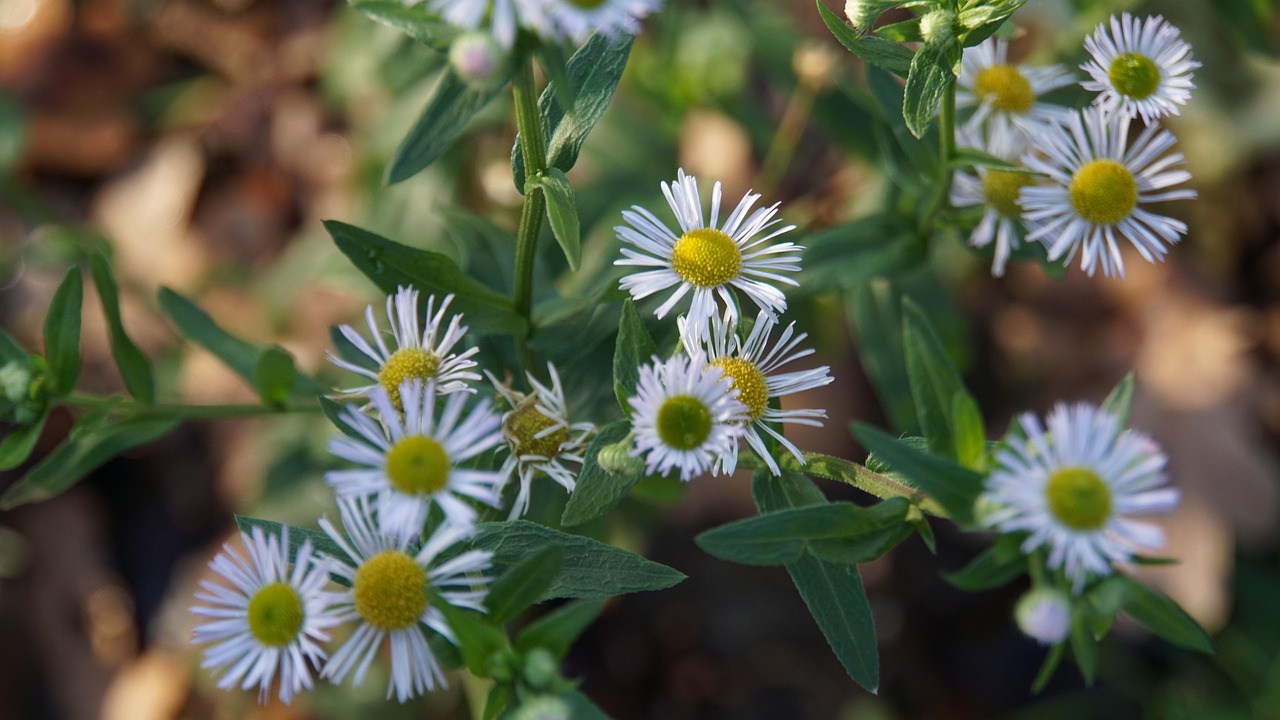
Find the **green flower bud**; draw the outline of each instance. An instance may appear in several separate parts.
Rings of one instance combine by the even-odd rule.
[[[11,361],[0,368],[0,391],[5,399],[12,403],[19,403],[29,399],[29,392],[31,384],[32,375],[26,364],[15,361]]]
[[[526,683],[531,687],[538,690],[545,690],[560,677],[559,663],[551,652],[542,648],[538,648],[531,651],[525,658],[523,665],[523,676]]]
[[[571,715],[569,706],[559,697],[551,696],[542,696],[533,698],[526,702],[511,715],[512,720],[570,720]]]
[[[1015,619],[1020,631],[1043,645],[1055,645],[1065,640],[1070,635],[1072,612],[1071,598],[1063,591],[1049,587],[1040,587],[1029,591],[1018,601],[1015,611]]]
[[[503,78],[502,68],[506,61],[506,55],[503,49],[491,35],[481,32],[470,32],[455,39],[449,50],[449,61],[455,72],[466,82],[476,87],[489,87]]]
[[[938,45],[952,39],[955,35],[957,17],[955,13],[945,9],[940,9],[922,16],[920,23],[920,30],[923,40],[929,45]]]
[[[632,455],[631,452],[634,447],[633,441],[630,437],[622,441],[606,446],[600,450],[596,460],[599,466],[615,478],[629,480],[640,476],[644,470],[644,462],[642,458]]]

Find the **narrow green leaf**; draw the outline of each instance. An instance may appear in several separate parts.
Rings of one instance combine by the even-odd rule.
[[[960,11],[958,19],[962,27],[973,28],[961,36],[964,47],[973,47],[980,44],[999,31],[1008,17],[1024,4],[1027,0],[1006,0],[998,3],[977,3]]]
[[[804,255],[805,281],[801,289],[806,294],[856,287],[878,276],[892,276],[904,273],[921,265],[928,257],[927,244],[920,242],[914,228],[902,217],[888,213],[879,213],[821,231],[806,238]]]
[[[582,693],[577,690],[572,690],[560,696],[570,708],[569,720],[612,720],[609,716]]]
[[[523,332],[524,322],[514,310],[509,298],[499,295],[468,275],[451,259],[441,254],[402,245],[360,228],[329,219],[323,223],[339,248],[363,274],[376,284],[384,293],[392,294],[401,286],[413,286],[424,293],[455,294],[451,309],[466,316],[473,334],[512,334]]]
[[[907,297],[902,301],[904,351],[911,390],[921,427],[932,452],[948,458],[958,459],[952,415],[956,395],[968,395],[958,372],[947,355],[923,311]]]
[[[1122,610],[1160,637],[1171,643],[1190,650],[1205,653],[1213,653],[1212,642],[1204,629],[1170,598],[1138,581],[1123,575],[1118,575],[1105,582],[1120,584],[1124,590]]]
[[[156,420],[126,420],[99,428],[82,436],[70,439],[43,459],[24,477],[8,489],[0,499],[0,509],[8,510],[20,505],[48,500],[71,487],[97,468],[116,456],[128,450],[151,442],[172,430],[178,422],[172,419]]]
[[[1037,176],[1042,176],[1042,174],[1015,163],[1010,162],[996,156],[975,148],[967,147],[955,148],[951,161],[951,165],[956,168],[985,167],[997,169],[1007,172],[1012,172]]]
[[[821,504],[766,513],[727,524],[702,533],[695,540],[704,551],[719,558],[744,564],[769,565],[795,562],[809,547],[811,541],[844,541],[826,543],[827,552],[838,553],[847,559],[856,555],[849,542],[863,539],[889,527],[902,525],[909,506],[906,500],[897,498],[866,508],[846,503]]]
[[[994,589],[1006,585],[1026,571],[1026,559],[1020,548],[1021,543],[1018,538],[1006,535],[999,538],[994,545],[977,556],[961,570],[943,576],[947,581],[958,588],[972,592]]]
[[[552,168],[539,177],[531,179],[530,184],[541,188],[547,200],[548,217],[553,233],[563,251],[571,269],[576,271],[580,264],[581,254],[579,221],[575,200],[574,192],[564,172],[556,168]]]
[[[512,685],[505,683],[497,683],[492,686],[486,700],[481,720],[496,720],[508,707],[512,693]]]
[[[615,394],[622,409],[629,419],[633,409],[628,401],[635,393],[639,377],[639,367],[650,361],[657,353],[656,345],[646,329],[633,301],[629,297],[623,301],[613,363]]]
[[[892,429],[901,434],[919,431],[902,346],[902,324],[899,298],[891,284],[884,280],[875,280],[846,293],[845,312],[851,323],[852,332],[858,340],[859,356]]]
[[[806,554],[797,561],[787,565],[788,572],[827,641],[843,666],[855,682],[872,692],[877,690],[879,682],[878,654],[871,611],[856,565],[834,563]],[[804,507],[826,502],[819,489],[803,474],[786,472],[775,478],[766,470],[758,470],[753,475],[752,491],[761,512],[773,512],[792,507]]]
[[[0,328],[0,366],[13,362],[19,362],[26,366],[28,360],[28,353],[6,332]]]
[[[583,142],[607,109],[620,80],[630,54],[633,37],[624,33],[612,38],[600,33],[592,35],[568,60],[567,71],[568,81],[572,89],[572,105],[565,109],[557,99],[564,92],[554,87],[547,87],[539,98],[538,105],[541,117],[543,136],[547,142],[547,165],[568,172],[576,162]],[[520,143],[522,138],[517,137],[512,153],[512,170],[516,187],[522,190],[527,182]]]
[[[1038,693],[1042,691],[1052,677],[1063,657],[1065,652],[1066,643],[1059,643],[1051,646],[1033,683],[1032,688],[1032,693]]]
[[[369,18],[402,31],[415,40],[441,52],[447,52],[451,42],[459,33],[457,28],[443,21],[438,15],[428,12],[423,5],[408,5],[398,0],[351,0],[351,6]]]
[[[860,442],[896,470],[911,484],[927,493],[944,508],[952,519],[964,528],[972,527],[974,523],[973,506],[983,487],[983,476],[948,460],[912,447],[870,426],[856,425],[854,434]]]
[[[496,83],[483,87],[470,85],[455,74],[451,68],[446,68],[418,120],[397,149],[387,171],[388,184],[393,184],[406,180],[427,167],[447,149],[485,105],[503,89],[503,83]]]
[[[1131,371],[1109,394],[1102,404],[1101,409],[1116,416],[1119,420],[1120,427],[1126,427],[1128,423],[1135,390],[1135,376]]]
[[[563,512],[562,523],[566,526],[580,525],[597,517],[613,507],[624,498],[630,489],[643,478],[640,474],[632,478],[617,478],[599,466],[598,459],[599,452],[606,446],[622,441],[630,431],[630,424],[625,420],[612,423],[600,430],[590,443],[584,455],[584,461],[574,489],[570,496]]]
[[[895,43],[918,42],[922,40],[920,29],[920,17],[915,17],[905,20],[876,27],[875,34],[880,37]]]
[[[642,591],[665,589],[682,581],[685,576],[675,570],[622,549],[585,537],[567,534],[530,522],[521,520],[512,522],[492,522],[480,524],[473,542],[474,547],[494,552],[494,564],[500,569],[514,564],[549,545],[559,545],[564,553],[562,566],[550,588],[539,597],[539,601],[554,598],[597,598]]]
[[[261,346],[238,338],[225,331],[202,309],[189,299],[166,287],[162,287],[158,294],[158,302],[162,311],[179,332],[187,339],[209,351],[240,377],[251,383],[255,383],[258,361],[264,350]]]
[[[914,523],[899,521],[864,534],[848,538],[813,540],[808,543],[808,553],[822,560],[833,563],[854,565],[872,561],[880,558],[912,534],[917,527]]]
[[[817,6],[822,19],[836,39],[850,51],[867,62],[902,77],[907,77],[912,65],[913,55],[912,51],[894,42],[870,35],[862,36],[840,17],[826,7],[823,0],[817,0]]]
[[[291,394],[299,375],[292,356],[280,346],[272,346],[261,353],[255,364],[253,374],[253,383],[264,403],[276,406],[282,406]]]
[[[540,63],[548,80],[548,89],[554,91],[554,96],[562,111],[572,107],[574,100],[574,89],[569,74],[568,64],[569,60],[564,47],[558,43],[539,43],[536,51]]]
[[[488,616],[496,623],[500,624],[514,617],[542,596],[550,587],[563,563],[563,552],[558,546],[548,545],[526,556],[500,576],[490,587],[485,603],[488,610]]]
[[[986,445],[985,426],[979,409],[973,397],[963,390],[953,395],[950,415],[956,458],[961,465],[980,472],[985,471],[986,459]]]
[[[80,343],[81,311],[83,300],[83,284],[80,268],[74,265],[68,272],[52,298],[44,325],[45,353],[54,392],[59,393],[69,393],[74,387],[80,369]]]
[[[953,69],[960,56],[961,48],[953,38],[937,45],[926,44],[917,51],[911,60],[904,97],[903,114],[907,126],[915,137],[923,138],[928,129],[946,90],[956,79]]]
[[[1087,608],[1078,607],[1073,614],[1070,635],[1070,641],[1072,652],[1082,676],[1087,686],[1092,686],[1096,677],[1096,658],[1097,652],[1096,643],[1090,631],[1087,616]]]
[[[491,656],[510,648],[504,632],[483,615],[472,610],[455,607],[442,600],[431,604],[444,615],[447,624],[455,637],[465,665],[477,677],[488,677],[492,673],[489,663]]]
[[[39,438],[49,414],[50,409],[46,408],[35,421],[18,427],[10,431],[0,439],[0,471],[10,470],[22,464],[30,455]]]
[[[604,607],[604,599],[598,598],[589,600],[581,600],[566,604],[529,624],[517,638],[515,646],[520,653],[526,653],[535,648],[544,648],[551,652],[558,658],[563,659],[574,642],[599,615]]]
[[[149,360],[128,336],[121,319],[118,290],[107,257],[95,251],[87,257],[92,277],[100,298],[107,321],[113,356],[129,393],[140,402],[147,403],[154,402],[155,392],[153,374]]]

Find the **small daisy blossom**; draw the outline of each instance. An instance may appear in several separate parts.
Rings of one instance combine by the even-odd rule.
[[[372,381],[368,384],[339,391],[345,396],[371,398],[376,387],[384,388],[396,406],[400,405],[399,386],[406,380],[434,381],[441,394],[460,392],[474,392],[467,382],[481,380],[481,375],[468,370],[477,364],[469,358],[479,351],[473,347],[459,354],[450,352],[468,330],[461,325],[462,315],[454,315],[442,333],[444,318],[453,295],[446,296],[437,309],[435,296],[428,296],[426,312],[427,325],[420,329],[418,310],[418,291],[410,287],[400,287],[394,296],[387,296],[386,313],[395,347],[389,348],[383,339],[371,305],[366,308],[365,318],[374,344],[368,343],[351,325],[341,324],[338,329],[345,338],[377,367],[376,371],[330,354],[330,361],[339,367],[358,374]]]
[[[240,534],[248,555],[247,561],[228,546],[209,564],[212,569],[232,584],[228,587],[201,580],[197,599],[208,604],[190,608],[193,613],[213,620],[194,628],[195,643],[217,643],[205,649],[204,668],[231,667],[218,679],[217,687],[228,690],[239,682],[242,689],[259,686],[259,702],[265,701],[278,675],[280,700],[288,705],[296,693],[313,686],[309,667],[324,660],[326,653],[319,643],[329,641],[328,629],[341,621],[328,607],[330,595],[322,590],[328,578],[328,564],[314,556],[310,540],[303,541],[290,572],[287,526],[280,536],[264,534],[262,528],[253,527],[250,534]]]
[[[1038,97],[1052,90],[1072,84],[1075,80],[1066,69],[1057,65],[1036,68],[1008,63],[1008,44],[1004,38],[992,37],[977,46],[965,49],[962,59],[956,99],[957,108],[977,107],[969,122],[970,128],[985,127],[995,132],[1005,134],[1016,131],[1028,136],[1033,135],[1068,112],[1068,108],[1043,102]]]
[[[437,392],[434,384],[411,380],[400,385],[405,408],[403,415],[392,407],[388,394],[381,387],[374,390],[373,402],[378,418],[348,407],[340,417],[361,439],[345,436],[333,437],[328,447],[334,455],[364,467],[326,472],[325,479],[341,499],[375,496],[380,521],[387,530],[408,538],[420,535],[432,503],[440,506],[449,522],[467,526],[475,523],[477,512],[465,499],[475,500],[496,507],[506,478],[501,472],[464,468],[460,464],[501,444],[500,416],[490,408],[488,400],[481,400],[463,417],[470,396],[458,393],[445,397],[442,410],[437,414]]]
[[[505,48],[509,50],[513,47],[517,33],[518,15],[515,0],[427,0],[426,6],[429,10],[439,13],[448,23],[466,30],[483,30],[487,25],[496,40]]]
[[[1128,143],[1130,117],[1109,115],[1095,106],[1069,116],[1066,124],[1049,127],[1032,141],[1033,148],[1043,155],[1028,153],[1022,159],[1027,168],[1047,175],[1051,184],[1024,187],[1020,199],[1025,221],[1038,225],[1027,237],[1045,243],[1050,261],[1065,257],[1068,264],[1078,251],[1081,256],[1081,266],[1090,276],[1099,265],[1106,276],[1123,276],[1124,270],[1118,240],[1127,239],[1148,262],[1162,261],[1168,245],[1177,242],[1186,231],[1185,223],[1146,210],[1149,203],[1196,198],[1194,189],[1168,189],[1190,179],[1190,174],[1179,166],[1184,162],[1181,152],[1164,153],[1176,142],[1172,134],[1154,125],[1146,128],[1132,144]]]
[[[687,334],[681,335],[688,353],[705,353],[708,371],[718,368],[731,380],[740,400],[747,408],[748,419],[744,426],[744,436],[747,443],[766,463],[774,475],[781,475],[781,470],[765,444],[761,431],[774,438],[802,464],[806,462],[802,451],[768,424],[799,424],[820,427],[827,413],[819,409],[777,410],[769,407],[769,400],[827,385],[833,381],[827,366],[806,370],[782,373],[776,371],[784,365],[812,354],[812,349],[795,350],[808,336],[804,333],[795,334],[793,322],[786,327],[772,348],[768,347],[771,334],[777,324],[762,311],[758,315],[749,335],[744,341],[736,332],[736,323],[728,314],[713,321],[708,333],[694,343]],[[738,456],[738,443],[734,442],[715,462],[715,471],[735,472]]]
[[[1132,117],[1140,117],[1147,125],[1164,116],[1179,114],[1179,105],[1185,105],[1191,95],[1193,71],[1201,64],[1191,59],[1191,47],[1179,37],[1179,30],[1158,16],[1140,20],[1124,12],[1120,18],[1111,17],[1108,30],[1107,24],[1100,24],[1092,35],[1085,39],[1085,47],[1091,57],[1081,68],[1092,77],[1080,84],[1087,90],[1101,93],[1094,102],[1106,113],[1117,113]]]
[[[749,408],[740,401],[732,380],[721,368],[709,367],[700,352],[692,355],[677,355],[664,362],[656,357],[640,368],[636,394],[628,400],[634,411],[632,416],[636,445],[631,454],[644,457],[647,473],[667,474],[674,468],[679,470],[681,480],[687,481],[718,464],[721,457],[735,448],[750,417]]]
[[[963,208],[981,206],[983,210],[982,218],[969,237],[969,245],[980,248],[995,244],[992,273],[996,277],[1003,276],[1012,252],[1020,246],[1020,237],[1025,231],[1020,195],[1022,188],[1034,184],[1037,179],[1033,174],[991,167],[978,166],[973,174],[959,170],[955,173],[950,195],[952,205]],[[986,133],[986,141],[971,129],[957,131],[960,145],[975,148],[1016,165],[1026,145],[1024,137],[1019,133],[1003,133],[993,130]]]
[[[1022,596],[1015,607],[1015,621],[1022,632],[1042,645],[1055,645],[1067,639],[1070,635],[1072,615],[1072,604],[1070,596],[1065,592],[1054,587],[1037,587]]]
[[[648,210],[635,205],[622,216],[629,225],[614,227],[619,239],[638,249],[622,248],[623,259],[616,260],[614,265],[656,268],[637,272],[622,278],[620,286],[638,300],[672,287],[677,288],[654,313],[662,319],[684,296],[692,291],[692,304],[687,316],[695,332],[717,315],[715,297],[719,297],[724,306],[736,313],[736,305],[730,288],[740,289],[759,307],[774,316],[786,309],[785,295],[767,281],[798,287],[797,281],[778,272],[798,272],[801,247],[789,242],[763,245],[770,240],[795,228],[794,224],[775,229],[761,237],[756,237],[782,221],[775,219],[778,203],[766,208],[751,209],[760,194],[748,193],[718,228],[722,184],[714,183],[709,224],[705,222],[695,179],[680,169],[673,184],[662,183],[662,190],[682,232],[679,236]]]
[[[483,612],[489,579],[483,575],[490,569],[492,552],[468,550],[437,564],[440,554],[470,537],[474,530],[446,522],[438,526],[420,549],[380,526],[365,498],[356,501],[338,500],[338,508],[345,536],[325,517],[319,524],[348,557],[332,557],[330,571],[351,586],[343,592],[335,594],[334,608],[341,622],[357,621],[357,629],[326,663],[320,674],[338,684],[354,670],[354,684],[361,685],[384,640],[389,638],[391,673],[387,696],[395,695],[400,703],[446,684],[443,673],[428,644],[428,628],[455,644],[457,640],[436,602]]]
[[[576,45],[582,44],[594,32],[611,38],[623,35],[637,35],[640,30],[640,20],[661,7],[661,0],[517,0],[521,6],[520,14],[525,24],[541,37],[555,41],[569,41]]]
[[[505,478],[518,477],[520,485],[509,519],[514,520],[528,511],[533,477],[540,471],[572,493],[576,484],[576,474],[566,467],[565,463],[582,464],[587,438],[595,432],[595,426],[589,422],[569,423],[562,384],[553,364],[548,363],[548,371],[551,382],[549,387],[540,383],[530,374],[525,375],[534,392],[527,395],[519,392],[489,376],[491,383],[513,408],[502,416],[502,433],[509,455],[498,472]]]
[[[1026,413],[1018,419],[1025,437],[1011,436],[996,456],[996,469],[986,478],[983,499],[992,509],[982,515],[982,523],[1003,533],[1029,533],[1021,548],[1025,554],[1048,545],[1048,567],[1062,570],[1078,595],[1089,577],[1110,575],[1113,564],[1129,562],[1136,551],[1161,549],[1165,536],[1157,526],[1131,518],[1170,513],[1180,500],[1178,490],[1166,486],[1166,457],[1146,434],[1121,428],[1119,417],[1086,403],[1072,405],[1060,404],[1048,416],[1044,428],[1034,414]]]

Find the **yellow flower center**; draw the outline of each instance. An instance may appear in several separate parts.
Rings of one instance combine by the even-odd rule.
[[[511,445],[513,454],[517,456],[534,455],[550,459],[555,458],[559,453],[561,447],[571,438],[568,429],[563,426],[538,438],[539,433],[557,424],[555,420],[542,413],[536,406],[535,400],[531,397],[510,413],[504,421],[504,431]]]
[[[1050,475],[1045,491],[1050,511],[1064,525],[1073,530],[1089,531],[1101,528],[1111,515],[1111,489],[1093,470],[1081,467],[1063,467]]]
[[[728,234],[713,228],[702,228],[689,231],[678,239],[672,251],[672,267],[686,281],[697,286],[707,288],[721,285],[738,276],[742,263],[742,255],[738,246]]]
[[[725,376],[731,379],[733,386],[739,390],[738,398],[750,410],[750,420],[754,421],[760,418],[766,409],[769,397],[766,378],[764,374],[755,363],[741,358],[722,358],[713,362],[713,366],[721,368]]]
[[[593,10],[604,4],[607,0],[568,0],[569,3],[585,10]]]
[[[433,495],[446,487],[450,470],[450,459],[441,444],[433,438],[412,434],[403,438],[391,447],[386,456],[386,473],[392,485],[406,495]]]
[[[988,103],[997,110],[1018,114],[1025,114],[1033,107],[1035,100],[1034,92],[1029,81],[1016,66],[1005,64],[999,64],[982,69],[975,78],[974,92],[981,101]]]
[[[1034,183],[1034,176],[1029,174],[997,169],[987,169],[982,179],[984,198],[987,205],[994,209],[1005,218],[1020,219],[1022,215],[1022,209],[1020,203],[1020,190]]]
[[[294,589],[285,583],[277,582],[262,587],[254,594],[249,603],[247,613],[249,627],[253,637],[265,646],[282,647],[296,639],[302,627],[304,619],[303,605],[300,597]]]
[[[1140,54],[1124,53],[1114,59],[1108,71],[1108,76],[1114,88],[1121,94],[1134,99],[1146,99],[1158,89],[1161,75],[1159,68],[1152,60]]]
[[[712,418],[709,408],[700,400],[692,396],[681,395],[667,398],[659,409],[656,425],[660,439],[668,446],[683,451],[692,450],[701,446],[709,437],[712,427]]]
[[[400,551],[390,550],[379,553],[368,560],[357,571],[353,584],[354,609],[367,623],[377,629],[389,631],[407,628],[417,622],[427,607],[427,576],[425,571],[412,557]]]
[[[418,379],[425,382],[433,377],[439,368],[440,358],[422,348],[401,348],[392,353],[378,373],[378,380],[388,393],[393,404],[398,409],[403,409],[400,393],[400,384],[407,380]]]
[[[1137,204],[1138,192],[1136,180],[1132,173],[1120,162],[1108,159],[1100,159],[1088,162],[1075,173],[1069,188],[1069,199],[1076,212],[1084,219],[1096,225],[1112,225],[1129,216]]]

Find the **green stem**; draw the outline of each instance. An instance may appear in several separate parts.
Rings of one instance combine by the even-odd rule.
[[[929,200],[926,212],[922,215],[919,230],[920,237],[927,237],[932,234],[938,215],[946,203],[952,183],[954,171],[953,163],[955,154],[956,110],[956,84],[954,80],[947,86],[941,104],[939,123],[939,169],[937,183]]]
[[[837,481],[850,485],[881,499],[900,497],[906,498],[922,512],[936,517],[945,518],[950,517],[936,501],[920,490],[868,469],[864,466],[845,459],[816,453],[804,452],[806,463],[802,463],[789,453],[779,453],[777,459],[782,469]],[[765,463],[753,454],[744,453],[739,460],[740,465],[757,469],[766,468]]]
[[[322,411],[318,405],[292,406],[278,407],[258,404],[190,405],[172,403],[146,404],[117,397],[94,396],[82,393],[74,393],[58,400],[59,404],[73,407],[92,408],[106,408],[112,412],[119,412],[133,418],[162,418],[169,417],[188,420],[201,419],[220,419],[296,413],[313,413]]]
[[[518,231],[515,260],[514,309],[526,322],[524,333],[516,335],[517,349],[521,363],[525,370],[532,370],[535,364],[534,356],[527,343],[534,330],[532,314],[533,276],[537,241],[541,230],[546,209],[545,197],[541,189],[535,187],[525,191],[525,201],[522,208]],[[538,177],[547,169],[545,144],[538,110],[533,68],[533,53],[525,51],[512,82],[517,125],[526,178]]]

